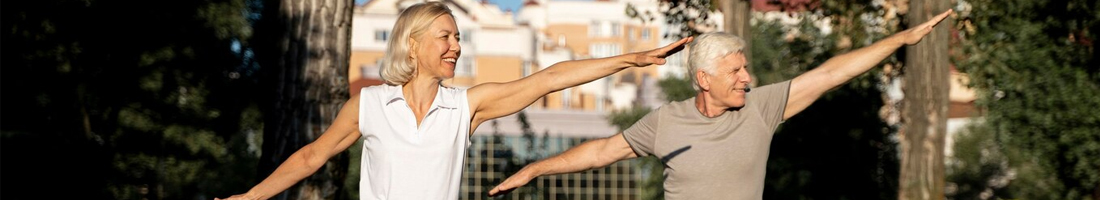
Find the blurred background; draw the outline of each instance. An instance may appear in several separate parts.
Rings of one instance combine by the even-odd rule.
[[[729,0],[444,0],[454,13],[463,41],[455,77],[444,84],[464,89],[482,83],[516,80],[561,61],[605,57],[660,47],[687,36],[714,31],[736,32],[750,42],[750,69],[757,87],[790,79],[832,58],[923,22],[929,14],[952,8],[956,11],[924,43],[946,45],[935,57],[914,56],[923,47],[905,47],[865,74],[828,93],[802,113],[785,122],[773,138],[764,190],[765,199],[897,199],[911,188],[931,188],[932,198],[963,199],[1100,199],[1100,65],[1095,46],[1100,27],[1100,5],[1094,0]],[[0,83],[0,199],[208,199],[246,192],[293,152],[322,133],[344,101],[363,87],[382,84],[377,71],[398,12],[420,0],[334,0],[312,1],[272,0],[139,1],[117,0],[35,0],[2,3],[2,63]],[[611,136],[662,104],[696,95],[685,75],[686,53],[672,55],[666,65],[629,69],[592,82],[546,95],[523,111],[481,125],[472,136],[459,199],[490,199],[485,192],[528,163],[553,155],[589,139]],[[663,164],[651,157],[619,162],[606,168],[573,174],[542,177],[500,199],[662,199]],[[278,199],[358,199],[360,145],[356,145],[330,160],[318,173],[283,193]],[[906,163],[925,163],[931,185],[918,187],[906,178]],[[930,147],[925,160],[915,162],[905,149],[917,145]],[[933,115],[918,114],[913,105],[930,105]],[[932,138],[915,141],[909,138],[924,131]],[[912,92],[929,87],[930,100]],[[925,61],[939,67],[924,70]]]

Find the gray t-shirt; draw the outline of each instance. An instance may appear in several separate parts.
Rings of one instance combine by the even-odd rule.
[[[746,105],[738,109],[728,111],[715,118],[706,117],[695,107],[695,98],[667,104],[648,114],[624,132],[624,137],[638,156],[656,155],[665,165],[665,179],[664,186],[666,199],[762,199],[766,165],[773,133],[781,122],[789,92],[790,80],[753,89],[746,96]]]

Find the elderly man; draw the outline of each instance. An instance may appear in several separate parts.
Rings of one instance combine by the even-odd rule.
[[[576,172],[606,166],[617,161],[642,156],[656,155],[666,165],[665,194],[667,199],[761,199],[764,186],[765,168],[773,133],[781,122],[804,110],[824,93],[867,71],[901,46],[916,44],[940,22],[950,14],[949,10],[914,28],[898,33],[871,45],[830,59],[818,67],[791,80],[765,86],[750,91],[748,84],[751,80],[742,51],[744,41],[736,36],[724,33],[708,33],[695,38],[690,54],[689,71],[697,90],[696,97],[683,101],[669,103],[650,113],[622,133],[584,143],[555,156],[528,165],[489,192],[491,197],[521,186],[537,176]]]

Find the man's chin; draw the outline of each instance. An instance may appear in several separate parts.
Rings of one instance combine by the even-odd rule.
[[[736,103],[731,104],[731,109],[739,109],[745,106],[746,104],[743,100],[742,102]]]

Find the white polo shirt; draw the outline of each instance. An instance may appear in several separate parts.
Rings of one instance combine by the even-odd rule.
[[[460,186],[460,180],[468,142],[471,118],[465,89],[450,88],[441,86],[428,112],[418,128],[415,117],[403,96],[402,86],[379,85],[361,88],[359,118],[363,144],[361,164],[360,199],[457,199]]]

